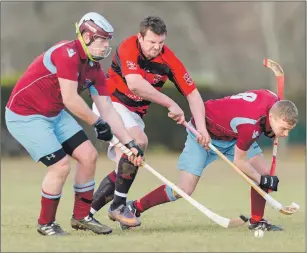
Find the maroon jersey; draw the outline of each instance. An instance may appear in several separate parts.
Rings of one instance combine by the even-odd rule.
[[[276,94],[268,90],[263,89],[261,90],[253,90],[220,99],[209,100],[205,102],[206,116],[206,123],[208,131],[213,139],[217,139],[230,141],[236,139],[236,145],[242,150],[247,151],[254,141],[258,139],[262,133],[267,133],[272,132],[269,123],[269,110],[279,99]],[[194,118],[191,119],[194,126],[195,126]]]
[[[118,47],[112,61],[112,64],[108,72],[108,78],[107,80],[109,92],[111,96],[112,101],[120,103],[126,106],[130,110],[137,113],[142,116],[147,112],[148,107],[151,102],[133,94],[129,89],[125,80],[125,76],[129,74],[139,74],[153,86],[158,90],[160,90],[166,81],[168,79],[173,82],[179,91],[185,96],[189,95],[196,87],[184,66],[171,50],[165,45],[159,55],[153,59],[147,60],[142,53],[141,49],[136,36],[131,36],[122,42]]]
[[[7,105],[9,109],[18,114],[23,115],[39,114],[49,117],[56,116],[64,107],[58,78],[66,79],[78,82],[78,94],[88,88],[93,93],[101,95],[108,95],[105,79],[105,75],[101,68],[99,63],[89,61],[85,53],[79,40],[72,41],[63,41],[58,43],[41,55],[35,59],[15,85]]]

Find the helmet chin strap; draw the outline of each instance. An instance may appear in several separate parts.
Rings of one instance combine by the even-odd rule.
[[[94,56],[90,54],[92,53],[90,53],[88,48],[80,32],[78,25],[78,23],[75,24],[76,30],[76,32],[78,36],[79,41],[80,41],[83,48],[86,54],[90,60],[96,62],[100,60],[104,59],[104,57]]]

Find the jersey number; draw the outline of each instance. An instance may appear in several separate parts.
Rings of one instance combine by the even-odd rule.
[[[230,99],[242,99],[248,102],[252,102],[256,100],[257,96],[257,94],[251,92],[248,92],[244,93],[240,93],[236,95],[231,96]]]

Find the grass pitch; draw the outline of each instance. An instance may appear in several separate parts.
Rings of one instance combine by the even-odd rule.
[[[305,151],[303,147],[294,150],[285,157],[281,158],[277,161],[277,170],[280,181],[279,191],[271,195],[286,206],[294,201],[302,207],[294,216],[285,216],[266,206],[266,217],[274,223],[281,225],[285,228],[285,232],[266,232],[263,238],[255,238],[246,226],[235,229],[225,229],[214,223],[183,199],[151,209],[141,216],[142,223],[141,227],[126,231],[121,231],[116,224],[107,218],[107,205],[96,215],[97,219],[113,228],[113,233],[109,235],[96,235],[90,232],[73,231],[70,226],[70,218],[72,213],[73,199],[72,174],[65,185],[62,198],[58,209],[57,222],[72,235],[65,237],[42,237],[36,231],[36,224],[39,213],[41,182],[46,170],[43,165],[32,162],[29,158],[15,159],[3,159],[1,163],[1,208],[1,251],[30,252],[102,252],[135,252],[139,251],[162,252],[195,252],[199,251],[218,252],[305,252]],[[241,214],[249,215],[250,205],[249,197],[250,193],[249,187],[224,161],[218,161],[205,170],[193,197],[205,206],[220,215],[233,218]],[[178,155],[170,154],[149,154],[146,161],[159,172],[176,184],[178,172],[175,168]],[[139,198],[162,183],[147,171],[141,169],[129,193],[129,199]],[[96,182],[96,188],[101,180],[114,166],[102,153],[97,167]],[[265,157],[270,162],[272,152],[268,152]]]

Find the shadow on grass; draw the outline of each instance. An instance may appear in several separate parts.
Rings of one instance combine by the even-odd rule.
[[[242,230],[247,230],[247,226],[243,225],[242,227],[236,228],[224,228],[218,225],[214,224],[206,224],[202,225],[198,224],[178,224],[180,223],[173,225],[167,225],[159,224],[150,226],[148,225],[144,225],[140,227],[136,228],[132,228],[128,230],[121,232],[128,233],[132,232],[133,233],[144,234],[161,233],[159,232],[168,233],[184,233],[182,234],[189,232],[195,234],[197,234],[207,232],[209,233],[213,231],[216,233],[220,232],[223,233],[227,230],[227,231],[231,231],[234,232],[238,231],[242,232]]]

